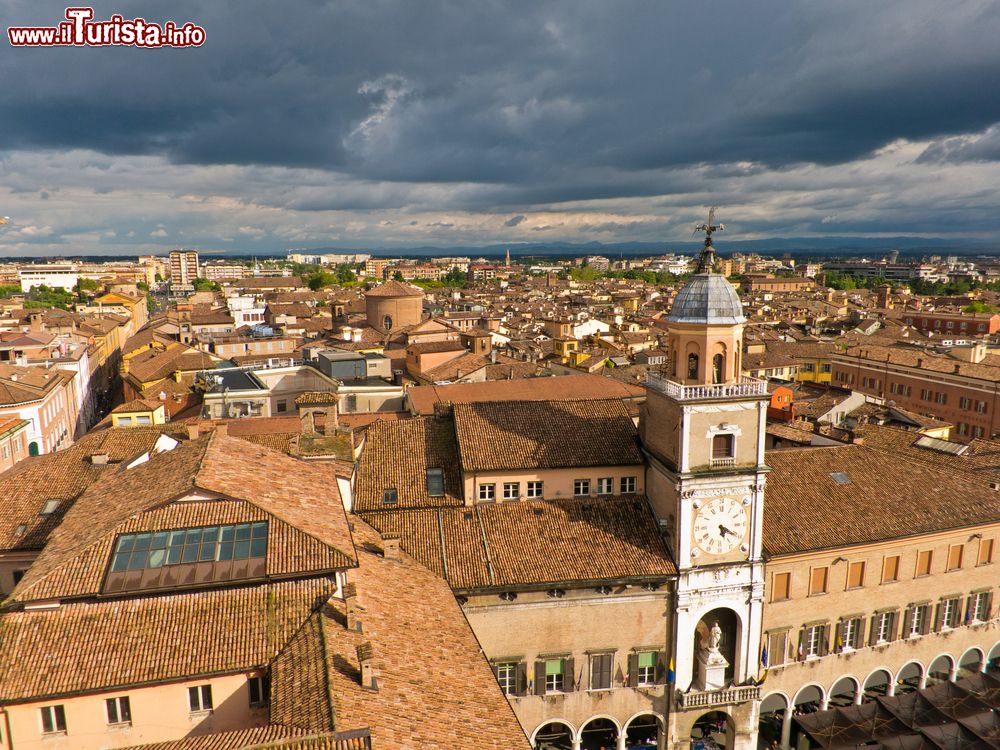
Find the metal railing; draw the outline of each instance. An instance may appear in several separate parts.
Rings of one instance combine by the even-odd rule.
[[[767,394],[767,381],[746,376],[733,383],[684,385],[668,379],[661,375],[649,372],[646,377],[646,385],[659,391],[677,400],[692,400],[759,396]]]
[[[751,701],[759,700],[761,690],[760,686],[741,686],[712,691],[702,691],[678,692],[678,701],[680,706],[684,708],[736,704]]]

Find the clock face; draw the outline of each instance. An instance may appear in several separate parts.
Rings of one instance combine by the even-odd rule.
[[[747,526],[747,515],[740,502],[730,498],[718,498],[707,503],[699,510],[694,523],[694,539],[699,548],[710,554],[717,555],[726,554],[738,546],[744,537]]]

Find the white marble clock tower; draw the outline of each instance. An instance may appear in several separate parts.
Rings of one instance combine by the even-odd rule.
[[[668,645],[675,663],[676,681],[666,746],[688,748],[693,724],[710,711],[722,711],[732,720],[727,746],[734,749],[755,747],[759,690],[745,684],[758,676],[764,584],[761,540],[765,477],[764,444],[768,395],[764,381],[742,377],[741,362],[744,316],[738,295],[725,277],[714,272],[711,216],[699,269],[679,292],[667,317],[670,357],[664,372],[649,374],[639,431],[648,460],[646,491],[678,565],[678,578],[672,636]]]

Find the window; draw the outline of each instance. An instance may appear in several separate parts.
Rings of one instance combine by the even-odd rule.
[[[564,684],[563,663],[563,659],[552,659],[544,661],[545,669],[545,693],[563,691]]]
[[[622,477],[620,481],[620,490],[622,494],[634,494],[637,490],[637,478],[634,476],[628,476],[626,477]]]
[[[116,698],[106,699],[107,722],[109,725],[122,724],[131,724],[131,720],[130,702],[128,696],[123,696]]]
[[[132,416],[123,416],[118,419],[119,425],[124,426],[131,426],[132,422]]]
[[[947,394],[944,392],[937,392],[935,398],[936,403],[943,405],[947,403]]]
[[[882,583],[889,583],[897,581],[899,577],[899,564],[900,560],[899,556],[888,556],[884,558],[882,577]]]
[[[830,373],[832,368],[832,364],[822,364],[821,369],[822,373]]]
[[[841,650],[851,650],[859,648],[862,642],[863,629],[863,619],[859,617],[842,620],[840,628],[840,644]]]
[[[211,684],[188,688],[189,708],[191,713],[209,711],[213,709]]]
[[[136,415],[136,425],[150,425],[151,421],[150,417],[145,415]]]
[[[581,496],[588,496],[590,493],[590,479],[578,479],[574,481],[574,496],[580,497]]]
[[[960,600],[957,598],[950,598],[941,601],[938,605],[937,622],[937,630],[956,627],[959,623],[960,611]]]
[[[503,500],[517,500],[520,496],[520,482],[507,482],[503,484]]]
[[[613,477],[608,477],[606,478],[597,478],[597,495],[611,495],[613,492]]]
[[[40,511],[39,510],[39,515],[44,516],[48,516],[53,514],[60,504],[60,500],[47,500],[43,505]]]
[[[712,445],[712,459],[729,458],[734,457],[735,436],[731,434],[717,434],[713,436]]]
[[[25,574],[26,570],[14,570],[12,574],[15,587],[22,580]]]
[[[811,596],[827,593],[828,571],[828,567],[818,567],[812,569],[810,579],[810,584],[809,595]]]
[[[47,734],[60,733],[66,733],[66,725],[65,714],[63,705],[54,705],[40,708],[43,732]]]
[[[385,315],[383,319],[383,330],[388,331],[392,330],[393,322],[391,315]]]
[[[543,481],[529,481],[527,484],[527,498],[539,498],[543,497]]]
[[[915,577],[920,577],[929,575],[931,571],[932,557],[932,551],[928,550],[923,551],[918,551],[915,572]]]
[[[248,680],[248,685],[249,705],[252,707],[259,707],[268,705],[270,701],[270,677],[267,675],[252,676]]]
[[[992,593],[989,591],[974,592],[970,597],[968,607],[968,619],[975,622],[985,622],[989,620],[991,615]]]
[[[774,573],[772,579],[772,602],[788,600],[790,597],[790,572]]]
[[[656,651],[640,651],[636,656],[636,667],[638,678],[638,685],[656,685]]]
[[[496,498],[496,485],[492,483],[479,485],[479,502],[493,502]]]
[[[850,563],[848,570],[847,583],[847,589],[861,588],[864,584],[864,579],[865,565],[864,561]]]
[[[504,662],[494,664],[494,673],[504,695],[517,695],[517,662]]]
[[[873,617],[871,639],[873,645],[879,645],[887,643],[893,640],[895,627],[895,612],[882,612],[877,614]]]
[[[977,561],[978,565],[992,564],[993,558],[994,539],[980,539]]]
[[[959,402],[959,406],[961,410],[966,410],[971,408],[971,399],[965,397],[961,397]]]
[[[949,546],[948,561],[946,571],[952,571],[961,569],[964,549],[964,545],[959,544]]]
[[[426,472],[427,493],[431,497],[440,497],[445,494],[444,487],[444,476],[443,469],[439,468],[429,468]]]
[[[804,631],[803,646],[803,653],[805,658],[815,658],[824,655],[825,647],[825,641],[826,625],[821,624],[806,627]]]
[[[788,650],[788,631],[781,631],[779,632],[772,632],[767,634],[768,660],[767,658],[768,666],[776,666],[786,663]]]
[[[981,414],[985,413],[987,409],[987,402],[983,401],[976,401],[976,411]]]
[[[398,492],[396,488],[385,488],[383,495],[383,505],[396,505],[398,501]]]
[[[932,401],[932,392],[928,389],[921,389],[921,393],[920,396],[921,400],[926,401]]]
[[[281,400],[276,402],[276,410],[278,413],[287,412],[287,401]]]
[[[613,654],[595,654],[591,656],[590,665],[590,690],[601,690],[610,689],[611,685],[613,664]]]
[[[268,525],[266,521],[252,523],[123,535],[119,537],[112,561],[111,573],[150,569],[186,563],[242,560],[264,557],[266,553]]]
[[[984,429],[980,426],[974,426],[972,434],[973,438],[981,438],[984,434]]]
[[[905,635],[908,637],[916,637],[927,633],[929,629],[930,613],[930,604],[920,604],[913,606],[909,612],[909,621],[905,628]]]
[[[690,354],[688,358],[688,373],[687,377],[690,379],[696,379],[698,376],[698,356],[695,354]]]

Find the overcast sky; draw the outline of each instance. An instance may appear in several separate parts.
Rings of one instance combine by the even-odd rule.
[[[731,239],[828,235],[917,235],[1000,240],[1000,7],[998,0],[760,0],[503,2],[483,0],[353,0],[116,2],[94,4],[99,21],[114,13],[156,21],[194,22],[206,28],[207,41],[198,49],[65,48],[0,48],[0,213],[12,219],[0,232],[0,254],[138,253],[180,247],[255,252],[322,246],[371,247],[565,241],[690,241],[692,225],[715,203]],[[57,24],[67,6],[47,0],[1,0],[1,26]]]

